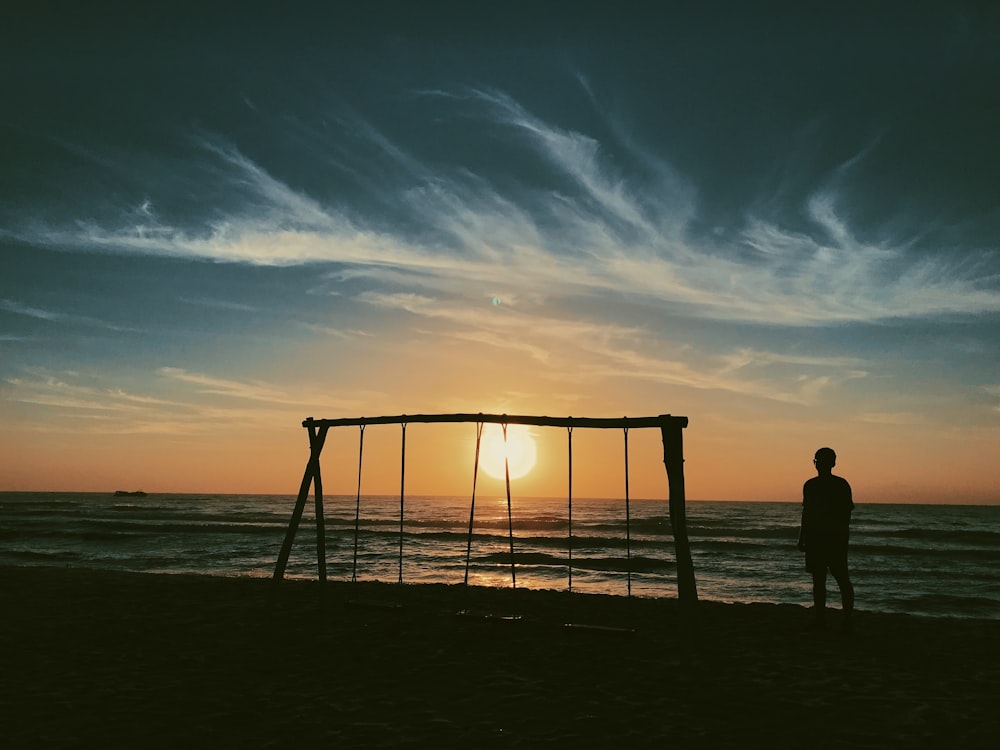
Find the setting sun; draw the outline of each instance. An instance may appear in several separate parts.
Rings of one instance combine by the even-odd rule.
[[[521,425],[507,425],[506,444],[502,426],[495,424],[484,425],[481,444],[479,464],[482,470],[493,478],[501,479],[505,478],[505,455],[509,466],[510,479],[514,479],[525,476],[534,467],[536,460],[536,444],[527,426]]]

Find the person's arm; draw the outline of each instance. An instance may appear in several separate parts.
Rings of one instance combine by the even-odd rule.
[[[802,510],[800,524],[800,528],[797,546],[799,550],[804,551],[806,550],[805,540],[806,520],[805,487],[803,487],[803,495]]]

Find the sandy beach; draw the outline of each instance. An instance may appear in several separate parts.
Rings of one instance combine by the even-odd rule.
[[[852,635],[837,634],[835,615],[827,632],[807,631],[808,610],[790,605],[700,603],[694,611],[683,611],[675,600],[632,599],[542,591],[364,583],[285,581],[135,574],[40,568],[0,568],[4,607],[0,636],[3,663],[0,696],[5,747],[304,747],[611,747],[939,747],[992,747],[1000,727],[995,701],[1000,689],[1000,622],[858,613]]]

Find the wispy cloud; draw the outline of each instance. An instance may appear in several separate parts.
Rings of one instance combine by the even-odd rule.
[[[999,401],[994,405],[993,410],[1000,413],[1000,384],[992,385],[983,386],[983,390],[988,394]]]
[[[1,382],[4,402],[43,408],[27,428],[36,431],[48,431],[70,419],[82,433],[117,434],[156,434],[177,436],[207,434],[223,429],[245,428],[273,431],[276,425],[294,425],[307,413],[319,407],[347,413],[378,400],[378,393],[354,391],[350,398],[334,398],[304,388],[293,394],[271,384],[258,381],[246,382],[186,371],[179,368],[163,367],[158,372],[160,378],[182,386],[169,390],[170,396],[133,391],[117,385],[114,373],[89,376],[74,372],[54,373],[34,369]],[[144,387],[156,387],[154,382]]]
[[[862,422],[885,425],[904,426],[912,426],[926,424],[927,420],[926,415],[909,412],[866,412],[859,415],[857,419]]]
[[[118,332],[139,332],[137,328],[112,323],[89,316],[50,310],[27,305],[10,299],[0,299],[0,309],[18,315],[51,322],[92,327]]]
[[[489,105],[499,121],[525,133],[543,158],[573,180],[582,191],[571,199],[589,216],[596,216],[606,232],[613,232],[616,226],[633,230],[639,241],[629,242],[637,249],[664,240],[664,229],[680,229],[694,215],[693,190],[678,179],[669,165],[646,150],[639,154],[648,171],[659,174],[661,178],[653,184],[633,184],[610,166],[610,160],[603,156],[600,142],[579,132],[564,130],[546,123],[526,110],[503,91],[479,89],[472,94]]]
[[[99,422],[105,430],[113,423],[118,425],[121,430],[127,431],[126,425],[132,428],[158,420],[157,415],[172,414],[171,422],[176,420],[176,415],[189,411],[184,403],[141,394],[135,394],[118,387],[100,387],[91,383],[81,382],[81,378],[73,373],[54,374],[43,371],[33,371],[22,377],[7,378],[4,382],[4,400],[11,402],[43,407],[53,410],[53,416]],[[43,426],[47,420],[41,419],[39,423]]]
[[[195,386],[199,393],[244,400],[278,403],[300,403],[297,399],[292,398],[283,390],[261,382],[246,382],[222,378],[199,373],[192,373],[180,368],[170,367],[162,367],[157,371],[160,376]]]
[[[234,302],[221,299],[180,297],[180,301],[189,304],[204,307],[237,312],[259,312],[258,308],[252,305]]]
[[[333,338],[346,340],[364,337],[370,337],[373,335],[366,331],[358,329],[348,329],[308,322],[299,322],[298,324],[307,330]]]
[[[0,299],[0,309],[2,309],[15,314],[47,321],[54,321],[58,320],[63,316],[54,312],[26,305],[13,300],[5,299]]]
[[[160,367],[156,373],[163,378],[176,381],[191,387],[194,394],[213,397],[209,401],[214,404],[222,404],[217,397],[228,399],[235,403],[248,402],[253,405],[266,404],[283,407],[294,406],[297,414],[304,410],[312,409],[318,406],[348,410],[357,408],[367,400],[377,399],[379,395],[371,391],[352,390],[350,397],[332,397],[328,394],[297,386],[284,387],[258,380],[240,380],[202,373],[190,372],[181,368],[171,367]]]
[[[671,341],[641,327],[541,315],[535,310],[525,312],[503,306],[458,304],[423,294],[403,293],[363,293],[359,299],[376,306],[404,311],[414,316],[446,325],[426,334],[480,344],[495,352],[520,353],[545,366],[544,376],[565,383],[590,383],[612,379],[730,392],[786,403],[816,404],[824,392],[850,380],[867,377],[866,364],[858,357],[793,355],[742,347],[721,351],[702,350],[690,344]]]
[[[696,211],[695,188],[679,179],[668,163],[633,145],[622,146],[647,160],[650,178],[612,166],[614,161],[594,137],[547,123],[503,92],[478,88],[457,97],[439,97],[445,104],[455,98],[482,107],[481,117],[510,129],[512,143],[521,143],[567,180],[565,190],[500,188],[484,177],[458,169],[434,171],[358,117],[341,120],[387,159],[418,180],[418,186],[385,185],[407,216],[406,224],[395,230],[380,218],[350,215],[346,207],[327,204],[289,186],[220,137],[200,137],[200,148],[217,166],[220,193],[231,196],[207,220],[182,226],[160,220],[145,196],[130,223],[110,227],[82,217],[74,226],[35,225],[19,232],[20,239],[50,246],[165,255],[262,265],[334,264],[336,274],[398,289],[441,291],[486,286],[516,290],[526,299],[621,294],[692,317],[796,326],[999,311],[1000,292],[973,269],[909,251],[907,240],[861,241],[840,207],[843,180],[828,184],[804,198],[802,206],[812,225],[808,233],[750,213],[733,241],[697,239],[687,228]],[[9,306],[5,309],[42,318],[47,311]]]

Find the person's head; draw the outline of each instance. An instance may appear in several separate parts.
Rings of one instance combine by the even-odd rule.
[[[823,447],[816,451],[814,459],[814,463],[817,469],[820,473],[829,472],[836,464],[836,454],[834,450],[828,447]]]

